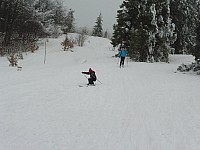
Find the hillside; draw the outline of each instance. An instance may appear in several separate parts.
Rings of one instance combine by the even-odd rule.
[[[113,51],[108,39],[93,37],[88,37],[84,47],[76,47],[72,51],[63,51],[60,44],[65,37],[61,37],[57,39],[50,39],[47,45],[47,56],[45,65],[44,63],[44,45],[41,46],[39,50],[34,53],[27,53],[19,63],[23,67],[21,72],[16,69],[8,66],[8,61],[4,58],[0,57],[0,143],[0,150],[90,150],[197,150],[200,146],[200,121],[200,103],[199,99],[200,77],[193,74],[174,73],[180,63],[188,63],[193,61],[193,56],[179,55],[170,56],[170,63],[152,63],[126,62],[125,67],[120,69],[117,63],[119,58],[111,57],[117,52]],[[96,82],[96,86],[92,87],[80,87],[77,85],[83,85],[87,83],[87,79],[80,72],[87,71],[90,67],[95,70],[99,81]]]

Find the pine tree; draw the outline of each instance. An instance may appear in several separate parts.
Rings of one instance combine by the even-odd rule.
[[[103,23],[101,12],[97,18],[96,23],[96,24],[93,29],[93,31],[92,35],[95,36],[102,37],[103,35],[103,31],[102,24],[103,26],[102,21]]]
[[[65,33],[69,32],[73,32],[75,28],[75,25],[74,20],[75,22],[74,13],[75,11],[71,9],[68,11],[66,18],[65,16],[64,27],[64,31]]]
[[[134,31],[131,37],[132,37],[131,43],[130,47],[131,51],[129,51],[129,56],[135,61],[146,62],[148,58],[149,53],[148,48],[148,43],[145,41],[148,41],[149,37],[148,32],[147,30],[143,28],[142,24],[141,24],[138,29],[134,30]]]
[[[195,60],[200,62],[200,23],[199,21],[198,26],[196,29],[197,36],[196,37],[196,44],[195,48],[192,53],[195,57]]]
[[[197,20],[195,34],[196,32],[196,43],[195,41],[196,44],[194,48],[192,46],[191,51],[192,55],[194,56],[196,61],[197,61],[198,64],[200,64],[200,10],[198,9],[196,10],[198,10],[197,13],[197,17],[198,19]],[[197,8],[199,8],[200,8],[200,3],[198,0]]]
[[[108,38],[108,31],[106,30],[103,37],[106,38]]]
[[[131,44],[131,37],[133,33],[132,33],[134,29],[133,28],[137,26],[137,18],[139,14],[138,5],[138,4],[137,0],[125,0],[120,7],[120,10],[117,11],[117,24],[114,25],[113,28],[114,31],[111,44],[115,47],[119,45],[123,45],[127,47],[129,52],[129,48]]]
[[[155,42],[155,38],[152,36],[155,31],[156,27],[153,20],[154,18],[152,11],[152,4],[151,2],[147,3],[146,1],[141,1],[143,2],[138,2],[138,8],[139,13],[137,17],[136,16],[137,21],[132,28],[132,30],[133,34],[132,34],[130,43],[131,43],[129,51],[131,58],[135,60],[136,61],[148,62],[152,62],[153,61],[152,56],[152,49]]]
[[[175,31],[177,34],[177,39],[175,42],[173,46],[175,49],[175,53],[179,54],[186,53],[190,53],[190,49],[192,48],[195,41],[193,41],[193,37],[195,36],[196,23],[198,10],[198,0],[181,0],[177,1],[173,0],[170,5],[171,11],[172,22],[175,23],[176,28]]]
[[[174,33],[175,27],[175,26],[172,22],[171,18],[170,17],[170,8],[169,6],[170,4],[168,0],[155,0],[156,18],[157,18],[156,23],[157,21],[157,34],[155,35],[156,39],[155,47],[154,52],[154,57],[155,61],[159,61],[168,62],[168,56],[171,50],[171,44],[173,44],[175,42],[176,38],[175,31]]]

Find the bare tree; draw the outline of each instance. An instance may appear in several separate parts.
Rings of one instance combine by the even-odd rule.
[[[88,31],[86,27],[82,27],[84,28],[81,28],[81,30],[79,34],[78,34],[76,38],[76,41],[79,47],[80,45],[82,47],[83,46],[86,39],[87,39]]]

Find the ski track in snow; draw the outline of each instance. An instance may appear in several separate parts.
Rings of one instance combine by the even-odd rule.
[[[60,44],[64,37],[56,39],[50,39],[47,45],[47,57],[46,64],[43,64],[44,45],[40,47],[39,51],[25,55],[25,59],[19,62],[23,67],[22,71],[17,71],[17,68],[7,67],[8,63],[5,58],[0,58],[0,143],[0,150],[61,150],[65,149],[70,150],[156,150],[196,150],[200,148],[200,103],[198,99],[200,86],[200,77],[193,74],[174,73],[179,65],[184,62],[188,63],[194,60],[192,56],[181,56],[175,55],[170,57],[170,63],[148,63],[130,62],[120,69],[117,63],[119,58],[112,58],[117,52],[112,50],[109,40],[100,38],[88,37],[84,47],[75,47],[73,52],[68,51],[64,52]],[[91,67],[96,71],[97,77],[103,84],[97,81],[95,87],[77,87],[87,83],[87,79],[80,73],[87,70]]]

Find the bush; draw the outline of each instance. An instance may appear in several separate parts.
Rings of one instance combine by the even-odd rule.
[[[187,72],[191,71],[196,72],[199,76],[200,74],[200,62],[198,59],[197,61],[190,64],[185,65],[187,64],[183,64],[177,68],[177,71],[183,72]]]
[[[76,38],[76,42],[78,45],[79,46],[83,47],[85,40],[87,39],[88,31],[86,27],[82,28],[80,28],[80,31]]]
[[[65,51],[74,47],[74,43],[71,39],[70,41],[67,36],[66,36],[65,40],[60,44],[63,46],[64,51]]]
[[[13,53],[9,55],[8,54],[7,58],[10,63],[9,66],[13,66],[11,67],[17,66],[18,61],[18,57],[17,54]]]

